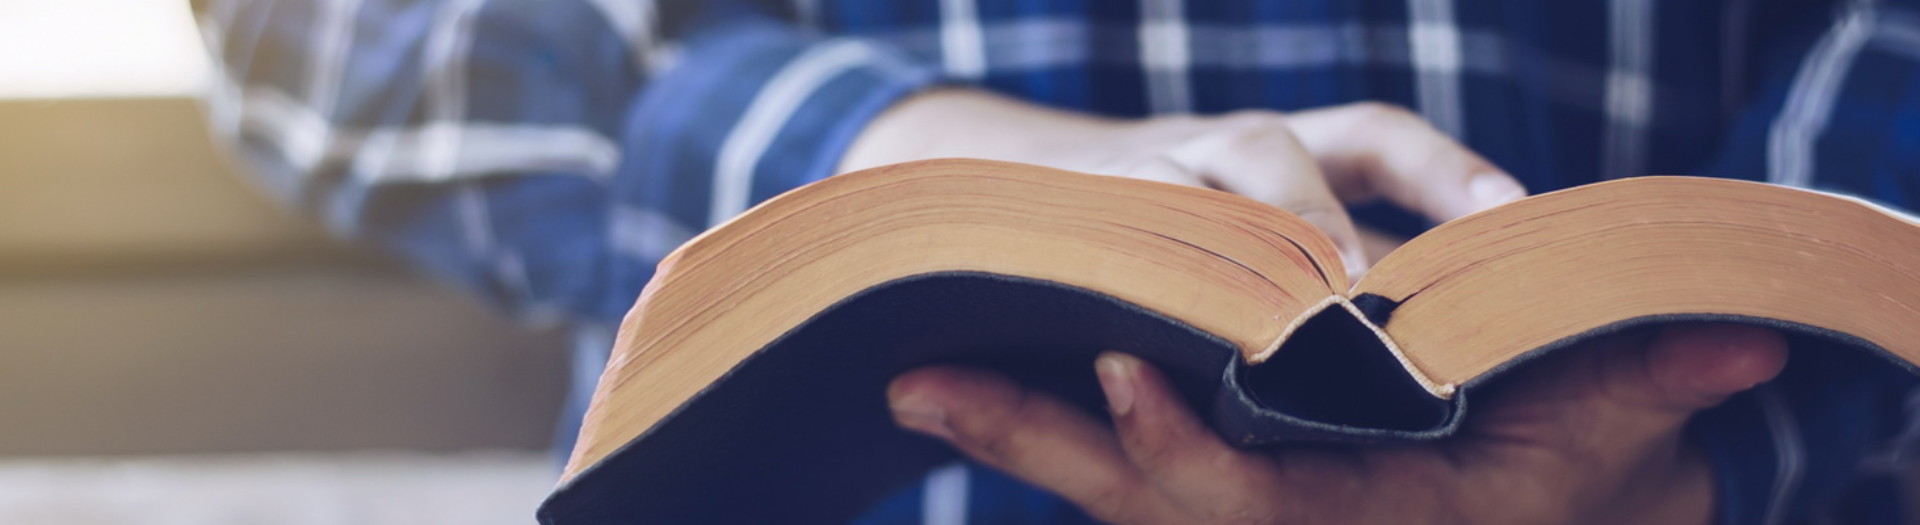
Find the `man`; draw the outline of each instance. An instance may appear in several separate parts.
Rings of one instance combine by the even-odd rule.
[[[1400,236],[1526,193],[1651,172],[1761,179],[1863,194],[1900,207],[1914,200],[1920,17],[1905,8],[1868,2],[1662,2],[1635,0],[1458,4],[1450,0],[1302,1],[994,1],[288,0],[260,2],[201,1],[206,37],[225,68],[209,110],[272,190],[346,234],[381,244],[525,317],[563,320],[579,330],[577,392],[588,392],[610,345],[610,330],[651,274],[652,262],[696,232],[774,194],[843,170],[932,156],[983,157],[1221,188],[1292,210],[1328,231],[1357,270],[1380,253],[1349,217]],[[1681,326],[1596,340],[1504,384],[1459,439],[1411,447],[1249,452],[1223,447],[1170,398],[1152,367],[1123,355],[1097,362],[1113,427],[981,370],[935,367],[901,376],[888,394],[898,420],[1040,489],[971,466],[949,468],[874,510],[871,520],[1199,522],[1778,523],[1815,519],[1890,523],[1898,519],[1889,476],[1902,466],[1909,376],[1857,356],[1792,356],[1777,332],[1733,326]]]

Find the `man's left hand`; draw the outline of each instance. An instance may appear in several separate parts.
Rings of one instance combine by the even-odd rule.
[[[1063,496],[1101,520],[1119,523],[1399,523],[1523,524],[1570,523],[1704,524],[1712,518],[1713,476],[1703,456],[1684,441],[1681,431],[1689,416],[1779,374],[1787,357],[1784,338],[1770,330],[1738,325],[1674,325],[1657,332],[1617,334],[1569,348],[1485,393],[1458,436],[1434,443],[1360,447],[1283,447],[1271,453],[1233,448],[1200,422],[1155,368],[1134,357],[1108,352],[1095,362],[1111,413],[1111,425],[1071,405],[981,369],[953,366],[925,367],[897,377],[887,393],[898,424],[946,440],[966,455]]]

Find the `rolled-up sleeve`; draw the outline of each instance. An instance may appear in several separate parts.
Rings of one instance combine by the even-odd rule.
[[[264,187],[290,205],[322,219],[338,234],[382,245],[430,272],[527,318],[614,321],[630,306],[661,256],[697,232],[766,198],[831,174],[843,151],[871,117],[898,98],[937,80],[933,69],[879,42],[817,36],[792,25],[764,6],[732,2],[644,2],[500,0],[364,1],[286,0],[271,2],[206,0],[196,3],[205,37],[221,73],[207,104],[211,121]]]
[[[740,12],[697,20],[667,69],[640,93],[622,135],[622,149],[630,155],[615,178],[614,191],[622,205],[634,207],[617,214],[629,223],[621,229],[642,233],[666,225],[717,224],[757,202],[831,174],[847,147],[867,122],[895,100],[939,80],[935,69],[879,42],[856,38],[819,38],[776,20]],[[634,256],[658,258],[658,249],[670,244],[653,235],[632,235],[617,239]],[[623,282],[644,282],[644,276],[622,276]]]

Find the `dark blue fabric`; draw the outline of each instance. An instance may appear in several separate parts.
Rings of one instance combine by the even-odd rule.
[[[370,240],[526,319],[566,322],[600,334],[616,324],[667,251],[715,220],[715,181],[726,166],[745,166],[747,204],[828,175],[853,136],[879,110],[906,94],[940,83],[972,85],[1053,106],[1127,118],[1158,113],[1144,51],[1142,3],[1086,0],[974,0],[986,61],[978,76],[959,75],[944,62],[942,27],[955,22],[935,0],[814,0],[802,1],[366,0],[362,2],[195,0],[221,73],[209,106],[214,125],[250,164],[266,190],[322,219],[339,234]],[[1768,0],[1689,2],[1631,1],[1223,0],[1176,2],[1189,53],[1173,77],[1187,85],[1186,108],[1205,114],[1249,108],[1292,110],[1368,99],[1401,104],[1439,120],[1456,104],[1459,120],[1440,124],[1537,192],[1638,174],[1690,174],[1799,183],[1913,208],[1920,196],[1920,19],[1910,1]],[[1914,379],[1866,366],[1828,370],[1780,387],[1808,462],[1787,516],[1766,516],[1780,443],[1745,399],[1696,424],[1696,435],[1716,454],[1725,524],[1803,520],[1825,508],[1817,499],[1857,501],[1883,489],[1837,489],[1857,477],[1860,450],[1886,448],[1910,412],[1896,403]],[[1401,210],[1377,203],[1356,211],[1359,219],[1411,234],[1427,224]],[[983,495],[1010,489],[977,474],[978,520],[1008,516]],[[1422,54],[1417,38],[1458,43],[1449,61]],[[721,159],[730,139],[767,136],[760,147],[737,147],[731,165]],[[1453,96],[1426,100],[1436,78],[1450,78]],[[1439,20],[1416,20],[1416,4],[1444,6]],[[917,520],[918,505],[898,502],[890,519]],[[782,88],[794,107],[769,103]],[[771,118],[744,121],[758,104]],[[1015,513],[1044,522],[1051,512]]]

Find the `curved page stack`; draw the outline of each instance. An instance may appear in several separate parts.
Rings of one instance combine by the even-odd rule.
[[[988,366],[1096,410],[1100,399],[1090,360],[1101,350],[1129,351],[1158,365],[1225,438],[1251,448],[1283,441],[1376,442],[1443,439],[1462,422],[1474,391],[1519,363],[1588,337],[1641,324],[1682,320],[1736,321],[1782,327],[1797,353],[1857,353],[1911,368],[1920,352],[1920,223],[1862,201],[1752,182],[1684,177],[1637,177],[1539,195],[1438,226],[1390,254],[1352,284],[1330,240],[1298,217],[1248,199],[1217,191],[979,160],[938,160],[890,166],[834,177],[781,195],[696,238],[665,259],[623,324],[561,484],[538,512],[547,524],[844,521],[954,455],[950,448],[893,426],[883,396],[890,377],[925,363],[966,363]]]

